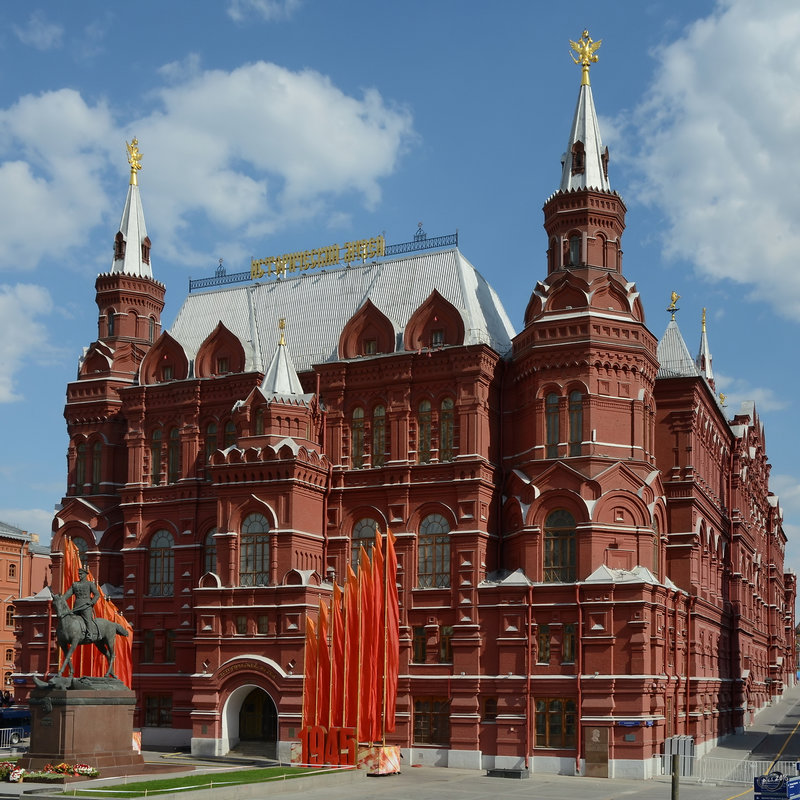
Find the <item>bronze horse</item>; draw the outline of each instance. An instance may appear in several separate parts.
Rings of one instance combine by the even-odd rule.
[[[115,657],[115,641],[117,634],[128,636],[127,630],[119,624],[104,618],[95,618],[94,622],[97,628],[97,635],[96,639],[87,634],[86,624],[82,618],[71,611],[63,595],[53,594],[53,603],[58,621],[56,631],[57,642],[65,658],[57,675],[62,676],[66,668],[69,667],[69,677],[75,675],[71,657],[79,645],[94,644],[98,649],[108,660],[108,669],[104,677],[116,677],[113,668]]]

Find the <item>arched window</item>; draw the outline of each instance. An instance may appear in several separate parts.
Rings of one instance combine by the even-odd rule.
[[[544,553],[544,582],[571,582],[575,581],[576,561],[576,543],[575,522],[573,516],[563,508],[550,513],[545,522]]]
[[[148,321],[148,340],[151,344],[154,340],[155,336],[155,320],[151,317]]]
[[[148,595],[158,597],[173,596],[174,574],[174,555],[173,551],[174,543],[172,535],[167,530],[159,530],[153,537],[150,544],[149,552]]]
[[[6,627],[11,628],[15,627],[15,619],[14,621],[15,614],[15,610],[14,606],[10,605],[6,607],[6,617],[5,619]]]
[[[151,471],[151,485],[156,486],[161,483],[161,469],[162,447],[162,434],[160,429],[157,429],[152,432],[150,449]]]
[[[217,573],[216,540],[214,537],[217,532],[217,528],[212,528],[206,535],[204,541],[203,555],[204,561],[204,573],[212,572]]]
[[[14,659],[14,648],[7,648],[5,651],[5,659],[6,663],[13,663]]]
[[[450,398],[446,398],[441,402],[439,426],[440,431],[439,442],[439,461],[452,461],[454,456],[454,401]]]
[[[99,492],[101,480],[102,458],[102,444],[100,441],[96,441],[93,446],[92,451],[92,492],[95,493]]]
[[[170,430],[169,436],[167,457],[168,465],[168,483],[175,483],[179,480],[181,467],[180,460],[180,433],[179,428],[175,427]]]
[[[353,529],[351,537],[351,565],[354,570],[357,569],[360,550],[362,544],[369,555],[375,543],[375,533],[378,527],[377,521],[370,518],[363,518],[357,522]]]
[[[87,446],[85,442],[81,442],[76,449],[75,482],[75,491],[78,495],[83,494],[86,477]]]
[[[450,586],[450,540],[449,536],[450,528],[445,518],[439,514],[431,514],[424,518],[421,524],[418,539],[418,586],[422,588],[442,588]]]
[[[351,434],[351,467],[354,469],[359,469],[363,467],[364,463],[364,412],[362,408],[355,408],[352,415]]]
[[[265,516],[255,512],[244,519],[241,529],[240,544],[239,586],[264,586],[269,585],[270,552],[269,543],[269,524]]]
[[[652,525],[653,531],[653,547],[652,568],[653,574],[657,577],[659,576],[660,558],[660,536],[658,522],[655,518]]]
[[[384,406],[380,405],[375,407],[373,412],[372,431],[372,467],[382,467],[385,463],[386,439],[386,424],[385,410]]]
[[[109,308],[106,313],[108,337],[113,337],[115,332],[115,313],[113,308]]]
[[[236,444],[236,427],[233,421],[229,420],[225,425],[224,431],[223,448],[225,449]]]
[[[581,264],[581,238],[578,236],[571,236],[569,239],[569,260],[571,266],[577,266]]]
[[[427,400],[423,400],[418,407],[417,425],[418,427],[418,463],[430,463],[431,459],[431,403]]]
[[[265,414],[265,410],[263,406],[259,406],[255,411],[254,426],[254,435],[261,436],[259,435],[264,435],[265,429],[264,420]]]
[[[581,455],[581,445],[583,438],[582,432],[583,426],[583,405],[581,392],[577,391],[572,391],[569,395],[569,456],[576,456]]]
[[[559,396],[555,393],[550,393],[546,396],[545,405],[546,447],[546,458],[556,458],[558,454],[559,428]]]

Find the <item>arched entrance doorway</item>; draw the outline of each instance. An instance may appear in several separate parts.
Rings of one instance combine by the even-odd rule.
[[[240,694],[244,688],[248,692],[243,696],[238,712],[238,743],[234,745],[236,750],[273,758],[277,757],[278,721],[277,709],[273,700],[266,691],[258,687],[248,686],[237,690],[236,694]]]

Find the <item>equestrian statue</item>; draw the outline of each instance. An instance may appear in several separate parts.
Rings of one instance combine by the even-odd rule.
[[[74,582],[63,595],[53,594],[53,603],[57,617],[56,640],[64,656],[58,677],[62,677],[68,668],[70,677],[74,676],[72,656],[79,645],[93,644],[108,659],[108,668],[105,677],[117,678],[113,670],[115,658],[115,641],[117,635],[129,635],[124,627],[114,621],[94,616],[94,605],[102,596],[96,584],[88,579],[88,571],[84,566],[78,570],[79,580]],[[71,611],[66,600],[75,597],[74,607]]]

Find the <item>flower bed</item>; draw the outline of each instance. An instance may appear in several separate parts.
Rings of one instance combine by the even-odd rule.
[[[55,765],[47,763],[41,770],[27,771],[13,762],[0,762],[0,780],[11,782],[29,781],[46,782],[61,782],[66,777],[96,777],[100,774],[97,769],[87,764],[68,764],[64,762]]]

